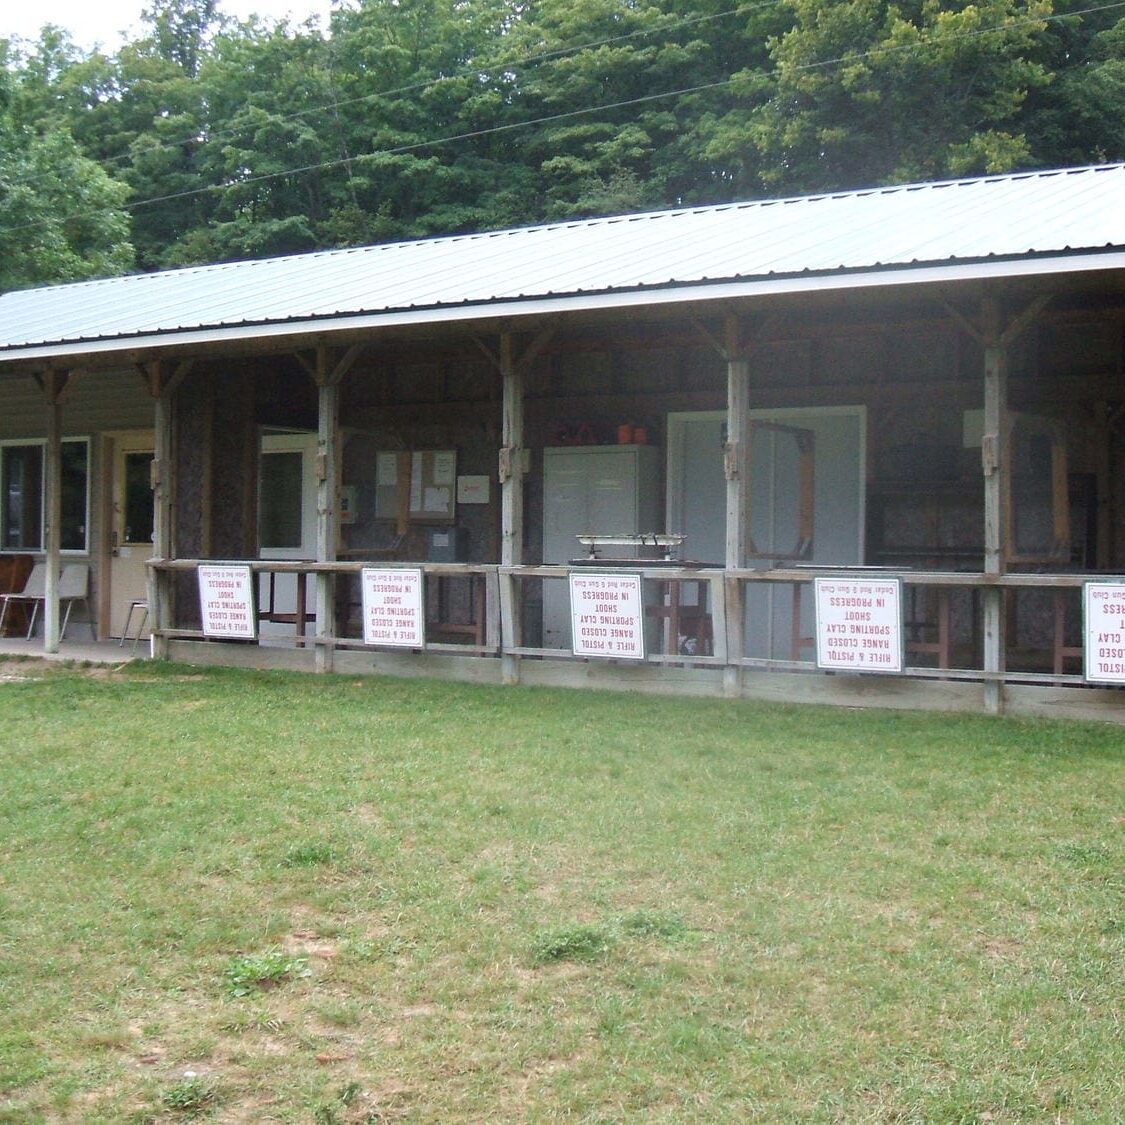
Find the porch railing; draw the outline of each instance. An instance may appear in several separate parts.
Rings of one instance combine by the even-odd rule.
[[[986,574],[879,569],[878,577],[903,580],[905,655],[902,677],[983,682],[1081,684],[1081,588],[1091,574]],[[259,610],[266,620],[293,625],[292,633],[261,642],[319,648],[397,651],[364,644],[357,613],[359,573],[366,567],[421,569],[429,589],[423,651],[492,658],[500,655],[533,660],[584,661],[561,643],[547,643],[542,630],[548,585],[560,586],[585,568],[551,565],[506,567],[489,564],[330,562],[238,560],[257,576],[296,575],[297,594],[293,611],[280,611],[261,592]],[[645,664],[803,672],[817,672],[811,624],[811,584],[817,576],[839,576],[842,568],[737,569],[648,566],[640,559],[636,565],[598,566],[643,576],[647,644]],[[152,560],[162,613],[153,627],[158,640],[207,640],[198,623],[198,600],[191,577],[200,565],[214,565],[216,560]],[[1008,628],[998,671],[986,671],[980,600],[984,590],[1003,590]],[[317,620],[307,583],[331,582],[333,613]],[[470,591],[460,599],[461,616],[451,616],[442,602],[443,588],[457,582]]]

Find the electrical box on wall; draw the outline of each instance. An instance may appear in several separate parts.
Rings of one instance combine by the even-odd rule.
[[[428,535],[427,561],[436,562],[467,562],[468,550],[468,537],[466,528],[456,527],[447,528],[430,528]]]

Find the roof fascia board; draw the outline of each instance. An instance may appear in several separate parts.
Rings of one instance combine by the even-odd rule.
[[[443,306],[270,323],[168,331],[143,335],[0,350],[0,362],[60,360],[72,357],[271,339],[395,328],[441,325],[619,309],[734,300],[769,296],[897,288],[914,285],[1041,277],[1125,269],[1125,251],[1041,258],[925,266],[701,284],[672,285],[666,288],[506,300],[457,306]]]

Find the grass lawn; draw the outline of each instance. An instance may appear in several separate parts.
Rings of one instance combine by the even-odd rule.
[[[120,673],[27,669],[42,678],[0,683],[0,1121],[499,1121],[1120,1122],[1125,1114],[1125,912],[1125,734],[1120,727],[834,710],[389,680],[261,674],[147,665]]]

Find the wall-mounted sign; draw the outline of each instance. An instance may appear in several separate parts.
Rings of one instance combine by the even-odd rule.
[[[490,495],[490,478],[486,475],[463,475],[457,477],[457,492],[456,499],[458,504],[469,505],[489,503]]]
[[[583,571],[570,573],[570,600],[573,654],[577,656],[643,660],[645,656],[644,631],[643,579],[641,575]]]
[[[901,608],[901,579],[866,577],[856,574],[843,574],[837,577],[815,578],[816,626],[816,654],[818,668],[859,672],[901,672],[903,667],[903,642]]]
[[[422,648],[424,643],[423,577],[421,569],[365,568],[361,570],[361,578],[364,644],[369,645]]]
[[[250,566],[205,565],[199,567],[197,572],[203,634],[209,637],[247,639],[255,639],[257,626],[255,607],[254,586]]]
[[[1084,584],[1084,633],[1085,677],[1089,682],[1112,683],[1125,683],[1125,583],[1089,582]]]

